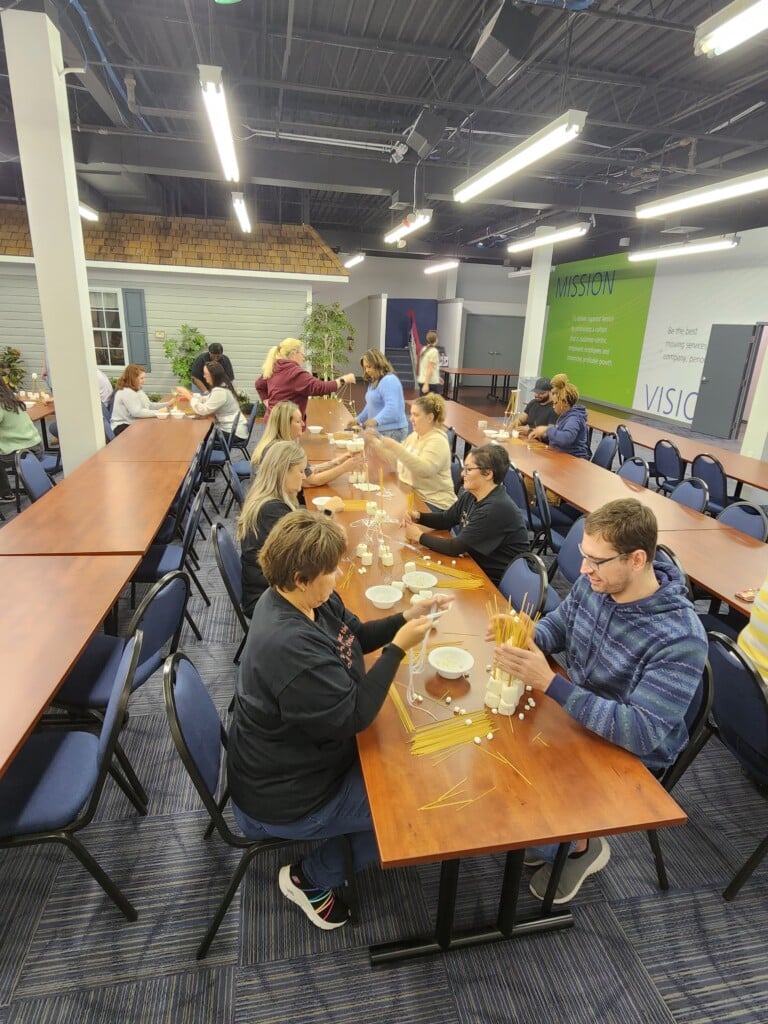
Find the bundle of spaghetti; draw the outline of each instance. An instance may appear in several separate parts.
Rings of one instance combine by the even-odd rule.
[[[366,501],[363,499],[344,499],[343,511],[348,512],[358,512],[366,510]]]
[[[337,585],[337,589],[345,589],[350,582],[355,570],[355,566],[352,561],[341,580]]]
[[[481,709],[477,711],[468,712],[466,718],[461,716],[431,725],[419,727],[411,734],[411,753],[417,756],[432,755],[460,745],[473,744],[475,736],[486,733],[490,730],[492,723],[486,709]]]
[[[493,630],[496,645],[500,646],[505,644],[519,648],[526,649],[533,638],[535,627],[540,614],[531,615],[534,606],[528,605],[526,593],[522,600],[519,614],[514,613],[510,603],[500,608],[495,594],[492,602],[487,602],[486,606]]]
[[[414,511],[416,511],[416,497],[415,492],[411,490],[407,495],[407,499],[406,510],[409,516],[413,516]]]
[[[437,581],[436,587],[441,588],[449,588],[453,590],[462,590],[481,589],[484,585],[482,579],[478,577],[463,580],[459,579],[455,580],[446,579]]]
[[[394,685],[390,687],[389,693],[396,710],[406,732],[413,733],[415,728],[409,712],[396,687]]]
[[[478,577],[466,570],[453,566],[447,566],[443,564],[437,565],[435,561],[424,559],[416,559],[416,564],[419,568],[435,573],[444,575],[457,580],[467,580],[476,581]]]

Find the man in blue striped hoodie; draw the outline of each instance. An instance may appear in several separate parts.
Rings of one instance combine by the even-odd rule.
[[[688,740],[684,716],[700,684],[707,655],[706,634],[688,597],[682,573],[668,560],[655,559],[658,527],[653,512],[634,498],[608,503],[587,516],[582,546],[582,574],[560,606],[537,623],[534,641],[528,651],[504,646],[495,650],[498,665],[536,690],[547,694],[586,728],[637,755],[650,770],[656,772],[673,762]],[[606,840],[600,837],[574,842],[558,887],[555,903],[570,902],[587,877],[607,865],[611,852]],[[529,854],[525,863],[542,863],[530,882],[531,893],[543,900],[551,872],[554,847],[538,860]],[[565,651],[569,679],[553,672],[546,656]]]

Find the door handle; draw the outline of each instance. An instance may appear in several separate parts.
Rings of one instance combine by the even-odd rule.
[[[709,382],[708,381],[708,379],[706,377],[702,377],[701,379],[701,383]]]

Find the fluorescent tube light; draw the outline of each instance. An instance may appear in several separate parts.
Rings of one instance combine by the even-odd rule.
[[[459,260],[448,260],[436,264],[432,264],[424,269],[424,274],[429,275],[451,270],[459,266]]]
[[[365,260],[365,253],[358,253],[348,257],[346,261],[342,264],[345,268],[350,269],[355,266],[359,264]]]
[[[568,110],[561,116],[487,167],[470,178],[454,189],[453,197],[456,202],[466,202],[479,194],[541,159],[579,135],[583,128],[587,116],[585,111]]]
[[[660,216],[675,212],[726,201],[732,198],[756,193],[768,189],[768,168],[749,174],[658,200],[638,206],[635,211],[637,218],[644,219]]]
[[[628,253],[628,261],[633,262],[638,262],[646,260],[654,260],[684,256],[730,249],[736,247],[741,240],[737,235],[726,238],[716,239],[678,245],[665,246]]]
[[[550,245],[580,237],[587,234],[592,224],[588,221],[562,228],[544,235],[530,237],[511,243],[507,248],[507,252],[513,253]]]
[[[220,158],[224,175],[226,181],[239,182],[240,176],[222,78],[222,67],[199,64],[198,68],[204,103]]]
[[[252,227],[243,193],[232,193],[233,207],[241,228],[244,233],[251,233]]]
[[[734,48],[768,28],[768,0],[735,0],[695,28],[694,49],[695,54],[710,57],[717,56]]]
[[[430,209],[421,209],[423,210],[414,211],[406,217],[401,224],[387,234],[384,238],[385,243],[394,243],[417,230],[430,222],[432,218],[433,211]]]
[[[79,200],[78,207],[78,211],[81,218],[86,220],[95,222],[99,220],[99,213],[94,209]]]

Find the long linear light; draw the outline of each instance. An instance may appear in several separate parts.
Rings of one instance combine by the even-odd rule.
[[[459,260],[447,260],[436,264],[432,264],[424,269],[424,274],[429,275],[444,272],[458,267],[460,262]]]
[[[710,240],[703,240],[698,242],[664,246],[645,250],[638,250],[628,253],[628,261],[635,262],[687,256],[735,248],[739,243],[741,239],[737,236]]]
[[[465,181],[454,190],[453,197],[456,202],[466,202],[495,185],[541,159],[579,135],[583,129],[587,115],[585,111],[575,110],[569,110],[490,165]]]
[[[220,158],[224,175],[226,181],[237,182],[241,179],[234,146],[234,142],[223,83],[221,67],[199,64],[198,69],[204,103]]]
[[[695,54],[710,57],[718,56],[734,48],[768,28],[768,0],[735,0],[695,28],[694,47]]]
[[[507,252],[514,253],[555,244],[559,242],[570,240],[583,236],[589,231],[592,224],[588,221],[575,224],[544,235],[528,237],[512,243],[507,247]]]
[[[252,227],[245,200],[244,193],[232,192],[233,207],[241,228],[244,233],[251,233]]]
[[[364,261],[366,257],[365,253],[360,252],[350,256],[343,264],[344,268],[350,269]]]
[[[429,223],[431,221],[433,212],[431,209],[421,209],[410,214],[401,224],[384,236],[385,243],[394,243]]]
[[[638,219],[646,219],[684,210],[726,201],[733,198],[768,190],[768,168],[762,170],[665,198],[640,205],[634,210]]]
[[[99,220],[99,214],[97,211],[81,201],[78,201],[78,211],[81,218],[86,220],[95,222]]]

